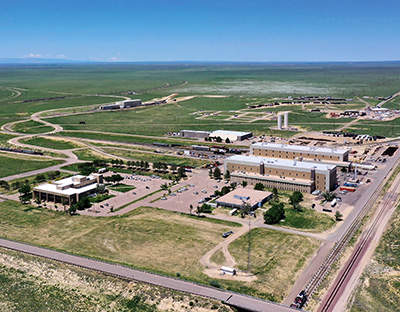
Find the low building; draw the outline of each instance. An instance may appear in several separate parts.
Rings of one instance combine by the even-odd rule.
[[[118,104],[110,104],[106,105],[100,106],[100,109],[103,110],[111,110],[120,109],[120,105]]]
[[[310,146],[306,146],[286,144],[268,143],[262,142],[251,144],[250,150],[250,154],[254,156],[289,159],[293,160],[294,159],[301,160],[305,159],[314,161],[318,161],[347,162],[349,159],[349,150],[332,148],[326,148]]]
[[[213,138],[215,138],[220,137],[223,141],[227,141],[225,140],[228,139],[232,142],[237,141],[242,141],[246,139],[250,138],[253,136],[252,132],[229,131],[225,130],[217,130],[212,132],[211,132],[209,136]]]
[[[180,131],[180,135],[181,137],[192,138],[197,138],[201,139],[208,138],[210,134],[210,132],[208,131],[187,130],[182,130]]]
[[[119,108],[126,108],[137,107],[142,105],[142,100],[140,99],[130,99],[132,100],[126,100],[117,102],[115,103],[121,107]]]
[[[240,188],[242,189],[236,189],[223,196],[216,200],[217,205],[227,207],[241,209],[247,204],[248,204],[254,209],[261,207],[264,203],[268,201],[272,198],[273,194],[269,192],[250,189]]]
[[[311,193],[315,190],[330,191],[336,187],[337,183],[337,168],[335,165],[312,162],[300,161],[289,159],[281,159],[250,156],[235,155],[225,159],[224,166],[224,171],[229,170],[231,177],[231,181],[240,183],[245,180],[251,185],[261,183],[267,187],[294,191],[298,191]]]
[[[91,174],[93,175],[86,176],[78,175],[67,178],[49,183],[44,183],[37,186],[33,188],[33,197],[34,199],[38,198],[42,201],[51,202],[69,205],[70,206],[78,202],[82,198],[94,193],[98,183],[103,183],[103,176],[100,174]]]

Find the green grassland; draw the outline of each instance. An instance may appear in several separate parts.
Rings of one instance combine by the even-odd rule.
[[[389,101],[385,104],[384,103],[383,107],[391,109],[400,109],[400,98],[399,96]]]
[[[395,137],[400,136],[400,117],[390,121],[383,122],[385,121],[362,120],[357,122],[356,124],[346,128],[345,130],[356,134],[360,134],[379,135],[389,137]]]
[[[286,217],[284,222],[280,223],[281,226],[300,229],[315,232],[322,232],[327,230],[331,228],[336,224],[333,218],[323,213],[317,212],[315,210],[304,208],[300,211],[295,210],[291,207],[285,207],[285,213]]]
[[[61,163],[61,161],[55,160],[50,160],[42,158],[42,159],[34,157],[26,156],[18,154],[17,155],[9,153],[0,153],[0,178],[30,171],[44,168],[56,165]]]
[[[398,207],[392,217],[390,225],[386,229],[377,249],[374,254],[372,259],[366,268],[361,278],[361,280],[350,303],[349,311],[354,312],[380,311],[384,312],[397,311],[400,304],[400,251],[399,247],[400,243],[400,211]]]
[[[16,132],[22,133],[33,134],[37,134],[49,132],[54,130],[54,127],[45,125],[42,123],[32,120],[27,120],[29,121],[21,122],[17,123],[12,126],[12,130]]]
[[[58,140],[48,138],[40,137],[35,137],[33,138],[20,140],[21,143],[42,147],[54,149],[63,150],[71,149],[83,146],[84,145],[79,145],[70,141],[63,140],[61,139],[56,139]]]
[[[15,137],[16,137],[16,136],[9,134],[4,133],[0,133],[0,145],[7,145],[7,141]]]
[[[103,150],[116,156],[125,157],[130,158],[134,160],[146,161],[150,163],[158,162],[171,163],[178,165],[198,167],[202,166],[208,163],[207,161],[194,158],[183,157],[179,157],[165,154],[151,153],[144,153],[133,151],[108,148],[103,148]]]
[[[186,310],[200,308],[210,310],[214,309],[223,312],[233,311],[229,308],[218,302],[168,289],[136,282],[131,282],[102,274],[89,270],[61,263],[44,258],[37,257],[5,249],[0,249],[0,286],[2,290],[0,297],[2,311],[34,311],[38,312],[51,311],[68,311],[72,312],[85,311],[131,311],[150,312],[165,311],[162,306],[168,301],[177,304]]]
[[[251,242],[252,246],[251,261],[251,272],[257,276],[257,280],[249,284],[253,287],[261,292],[266,292],[270,294],[269,300],[280,301],[287,296],[290,291],[290,286],[294,283],[299,272],[304,266],[307,260],[313,253],[320,244],[317,240],[310,238],[283,233],[263,228],[256,228],[251,231]],[[229,245],[229,251],[237,262],[237,267],[242,270],[247,271],[248,239],[248,233],[237,239]]]

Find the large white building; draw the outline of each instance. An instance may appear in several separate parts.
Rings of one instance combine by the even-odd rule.
[[[224,141],[226,141],[227,137],[231,142],[238,141],[242,141],[253,136],[251,132],[230,131],[227,130],[217,130],[210,133],[209,137],[222,137],[220,138]]]
[[[310,146],[306,146],[286,144],[269,143],[259,142],[251,145],[250,150],[250,154],[254,156],[258,156],[276,158],[294,159],[303,160],[317,161],[338,162],[348,162],[349,158],[349,150],[344,149],[328,148]]]
[[[84,197],[94,193],[98,183],[103,183],[103,178],[101,174],[91,174],[93,175],[86,176],[78,175],[67,178],[49,183],[44,183],[37,186],[33,188],[33,193],[34,199],[38,198],[42,201],[58,203],[62,204],[66,204],[70,206],[76,203]]]
[[[235,155],[225,159],[224,166],[225,173],[229,169],[232,181],[237,182],[247,181],[251,185],[261,183],[268,187],[274,187],[287,190],[296,190],[310,193],[317,189],[323,191],[330,191],[334,189],[337,183],[337,167],[333,164],[328,164],[313,162],[298,161],[291,159],[281,159],[252,156]]]

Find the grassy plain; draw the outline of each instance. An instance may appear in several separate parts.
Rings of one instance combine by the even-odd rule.
[[[68,311],[72,312],[85,311],[129,311],[152,312],[163,311],[173,309],[176,305],[186,310],[199,311],[198,309],[217,310],[223,312],[233,311],[230,308],[216,301],[142,283],[130,282],[84,269],[42,258],[0,248],[0,286],[3,291],[0,294],[0,300],[3,311]]]
[[[158,209],[142,207],[120,217],[97,218],[81,216],[71,217],[63,213],[22,205],[16,202],[7,201],[0,203],[0,236],[70,252],[134,266],[143,269],[174,276],[178,273],[184,278],[208,284],[210,280],[203,272],[198,259],[222,240],[221,233],[241,225],[214,219],[204,219]],[[251,283],[245,283],[221,280],[221,287],[279,301],[294,280],[294,276],[314,251],[319,242],[310,239],[263,229],[252,231],[254,244],[253,253],[254,271],[259,275],[259,280]],[[242,269],[247,255],[247,238],[243,237],[231,244],[230,249]],[[302,249],[297,248],[301,243]]]
[[[33,134],[37,134],[49,132],[54,130],[54,127],[45,125],[45,124],[32,120],[28,120],[28,121],[17,123],[12,126],[12,130],[21,133]]]
[[[21,143],[42,147],[54,149],[63,150],[71,149],[84,146],[85,145],[78,144],[70,141],[59,139],[53,139],[42,137],[35,137],[33,138],[20,140]]]
[[[158,162],[171,163],[178,165],[198,167],[202,166],[210,162],[194,158],[183,157],[179,157],[165,154],[153,153],[144,153],[135,151],[107,148],[103,148],[103,150],[118,157],[123,157],[130,158],[137,161],[137,160],[142,161],[140,160],[146,161],[150,163]]]
[[[50,160],[46,159],[27,156],[18,154],[0,153],[0,178],[9,176],[30,171],[44,168],[56,165],[61,163],[61,161],[55,160]]]

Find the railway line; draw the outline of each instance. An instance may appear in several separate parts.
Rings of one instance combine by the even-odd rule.
[[[400,186],[400,180],[398,180],[391,191],[385,197],[380,209],[378,210],[374,219],[367,231],[366,231],[357,245],[351,256],[349,261],[348,261],[333,285],[333,288],[329,295],[325,298],[318,310],[320,312],[326,312],[333,311],[334,305],[334,301],[343,285],[358,262],[364,250],[368,245],[373,237],[377,228],[385,213],[393,206],[392,203],[397,198],[398,194],[396,191]]]
[[[363,221],[381,194],[386,183],[393,173],[393,170],[379,185],[375,192],[364,206],[345,232],[335,244],[331,251],[304,289],[304,292],[307,297],[307,301],[311,298],[329,272],[333,264],[337,261],[349,242],[361,225]],[[387,206],[387,200],[390,201],[396,193],[391,193],[385,200],[385,202],[379,212],[380,217]],[[396,168],[399,164],[400,160],[398,159],[392,168]],[[362,249],[365,245],[361,245],[356,248],[362,247],[361,248],[357,255],[359,255]],[[375,228],[379,220],[378,217],[374,223]],[[398,180],[395,189],[400,186],[400,182]],[[323,311],[331,311],[329,310],[320,310]],[[366,235],[362,237],[367,237],[367,233]]]

